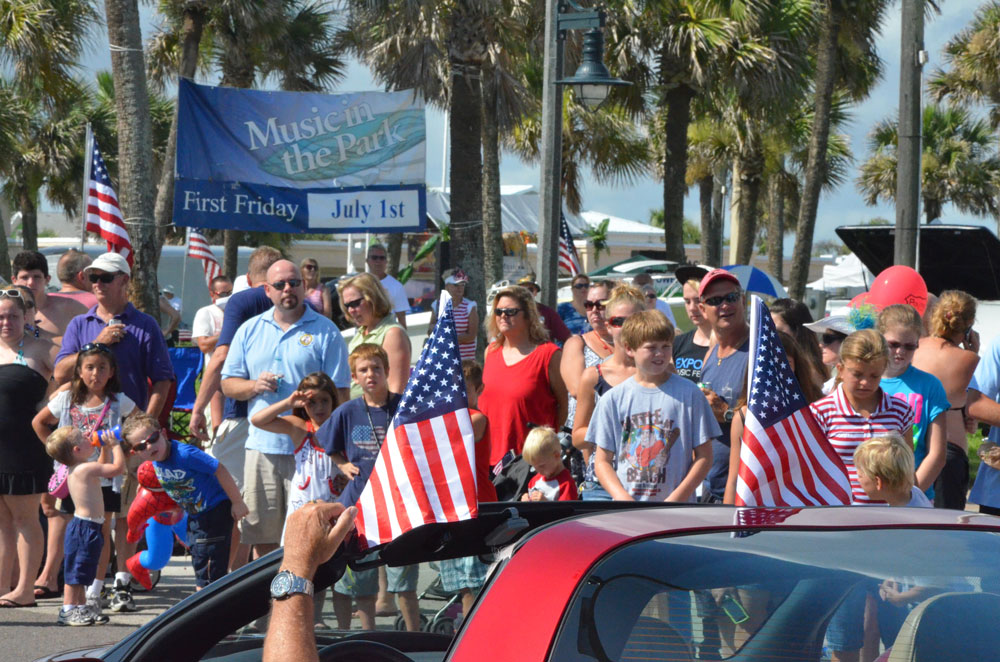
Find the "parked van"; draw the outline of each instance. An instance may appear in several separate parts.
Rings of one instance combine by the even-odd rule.
[[[161,290],[166,285],[173,286],[175,294],[182,299],[182,327],[189,328],[198,309],[211,303],[201,260],[186,257],[187,246],[165,245],[161,251],[157,273],[158,284]],[[80,246],[42,246],[39,251],[47,257],[51,278],[49,290],[53,292],[62,288],[57,273],[58,260],[66,250]],[[245,274],[252,248],[239,247],[237,274]],[[84,251],[93,258],[107,251],[103,244],[85,244]],[[223,251],[223,246],[212,246],[212,251],[221,262]]]

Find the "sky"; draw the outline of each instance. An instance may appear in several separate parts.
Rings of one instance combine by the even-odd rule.
[[[823,194],[820,201],[814,241],[834,239],[836,226],[864,223],[877,216],[895,221],[893,205],[881,204],[871,207],[865,204],[855,185],[859,165],[867,156],[867,133],[876,122],[895,113],[898,103],[900,24],[900,2],[891,8],[877,44],[879,53],[885,62],[883,78],[867,100],[854,108],[847,132],[855,161],[849,172],[848,180],[837,189]],[[649,177],[629,186],[609,186],[597,184],[588,172],[583,189],[583,208],[637,221],[648,222],[650,211],[662,208],[662,184]],[[949,39],[968,24],[980,2],[976,0],[945,0],[940,3],[942,11],[925,23],[925,47],[930,59],[924,67],[925,78],[937,67],[942,67],[942,48]],[[427,128],[426,180],[429,186],[440,186],[443,180],[445,120],[444,113],[428,105],[426,114]],[[513,155],[505,154],[501,156],[501,180],[504,185],[539,185],[540,176],[538,167],[525,164]],[[345,79],[335,91],[344,92],[379,89],[363,66],[352,61]],[[102,30],[95,38],[83,65],[88,70],[111,69],[106,37]],[[993,220],[964,215],[949,206],[944,207],[943,222],[985,225],[994,228]],[[685,200],[685,216],[697,222],[699,218],[697,188],[692,188]],[[143,21],[143,40],[148,39],[156,23],[154,14],[148,6],[140,5]],[[790,252],[793,239],[790,235],[786,240],[786,253]],[[216,80],[198,80],[213,84]]]

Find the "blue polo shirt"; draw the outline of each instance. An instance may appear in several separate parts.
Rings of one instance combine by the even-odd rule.
[[[223,324],[216,345],[217,347],[231,344],[239,327],[248,320],[272,308],[274,304],[267,295],[263,287],[254,287],[239,292],[232,295],[226,304],[224,311]],[[227,420],[248,417],[248,401],[240,401],[226,397],[223,420]]]
[[[109,345],[116,358],[122,391],[135,402],[138,409],[145,410],[148,403],[149,388],[147,378],[153,382],[168,381],[175,377],[162,331],[154,318],[136,309],[132,303],[128,303],[121,314],[114,316],[124,323],[127,333],[120,341]],[[85,313],[70,320],[62,340],[61,349],[57,357],[57,362],[78,352],[81,347],[93,341],[107,325],[97,314],[96,304]]]
[[[236,377],[255,380],[263,371],[283,374],[278,390],[253,397],[249,401],[249,416],[289,396],[304,377],[313,372],[321,371],[327,374],[338,388],[348,388],[351,380],[346,343],[334,323],[306,306],[300,319],[284,331],[274,320],[274,308],[252,318],[239,327],[232,341],[222,372],[222,378]],[[294,445],[289,437],[264,431],[251,425],[246,448],[273,454],[294,454]]]

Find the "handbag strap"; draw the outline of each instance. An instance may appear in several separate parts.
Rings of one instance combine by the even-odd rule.
[[[93,428],[92,432],[99,430],[106,416],[110,409],[112,402],[116,400],[115,395],[110,395],[105,403]]]

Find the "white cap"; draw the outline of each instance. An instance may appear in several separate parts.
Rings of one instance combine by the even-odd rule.
[[[111,252],[107,252],[99,256],[89,265],[85,269],[85,271],[94,270],[100,270],[109,273],[120,272],[131,276],[131,270],[125,257],[117,253]]]
[[[845,335],[849,335],[855,331],[854,327],[848,320],[847,316],[841,315],[831,315],[814,322],[802,325],[816,333],[822,334],[826,331],[833,331],[841,333]]]
[[[161,293],[165,294],[170,293],[168,294],[174,295],[175,293],[175,288],[171,285],[166,285],[161,288]]]

